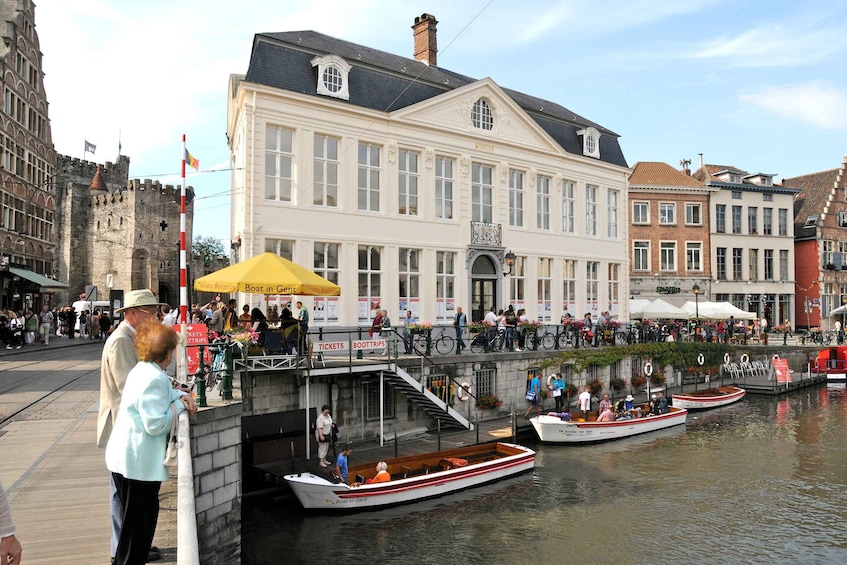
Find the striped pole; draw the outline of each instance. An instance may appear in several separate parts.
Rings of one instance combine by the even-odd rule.
[[[186,360],[187,324],[188,320],[187,315],[188,302],[187,283],[186,224],[186,157],[187,153],[186,142],[186,135],[182,134],[182,150],[181,173],[182,180],[180,198],[180,234],[179,239],[180,287],[180,305],[179,314],[181,351],[179,353],[177,361],[178,381],[187,383],[187,364]]]

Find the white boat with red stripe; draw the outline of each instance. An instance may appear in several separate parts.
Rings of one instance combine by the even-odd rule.
[[[714,408],[731,404],[740,400],[745,396],[746,390],[736,386],[722,386],[698,391],[681,394],[674,394],[672,397],[673,406],[690,410],[701,410]]]
[[[376,474],[375,463],[351,466],[348,471],[348,484],[336,481],[308,472],[286,475],[285,479],[304,508],[344,511],[375,508],[410,503],[443,495],[507,478],[534,469],[535,452],[523,446],[498,442],[394,459],[386,460],[391,480],[387,482],[364,484]]]
[[[600,422],[596,420],[577,418],[567,421],[558,416],[548,415],[541,415],[530,420],[542,442],[551,443],[591,443],[623,438],[639,434],[646,433],[684,424],[687,416],[687,410],[673,406],[669,408],[669,412],[658,415],[651,415],[607,422]]]

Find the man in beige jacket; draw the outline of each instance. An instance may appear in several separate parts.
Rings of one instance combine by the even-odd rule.
[[[100,394],[97,435],[97,445],[102,448],[106,447],[120,408],[122,394],[128,373],[138,362],[134,344],[135,328],[148,319],[156,318],[161,305],[150,290],[133,290],[126,294],[123,308],[115,309],[116,313],[124,312],[124,321],[114,330],[105,343],[101,360],[101,371]],[[111,557],[115,555],[122,522],[120,501],[110,472],[111,518],[112,526]],[[151,548],[151,553],[159,553],[157,548]]]

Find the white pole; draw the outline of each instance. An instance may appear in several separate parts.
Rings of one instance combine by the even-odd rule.
[[[306,398],[305,415],[306,427],[305,425],[306,455],[307,461],[311,458],[310,449],[310,387],[310,379],[307,375],[306,380]]]
[[[380,402],[380,446],[384,446],[384,375],[383,371],[380,371],[380,396],[379,394]]]
[[[199,565],[199,556],[194,488],[193,468],[191,454],[189,430],[189,418],[187,412],[183,412],[178,418],[178,436],[177,499],[177,565]]]

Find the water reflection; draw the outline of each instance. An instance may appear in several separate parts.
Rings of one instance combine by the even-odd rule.
[[[243,564],[298,563],[343,559],[346,564],[369,563],[376,559],[384,563],[544,563],[586,561],[594,563],[668,561],[687,563],[843,563],[847,561],[847,453],[843,442],[847,424],[847,389],[822,387],[779,398],[749,396],[742,402],[709,412],[692,414],[686,426],[604,444],[585,446],[532,446],[539,451],[534,473],[433,501],[381,511],[339,516],[305,516],[296,501],[245,507]]]

